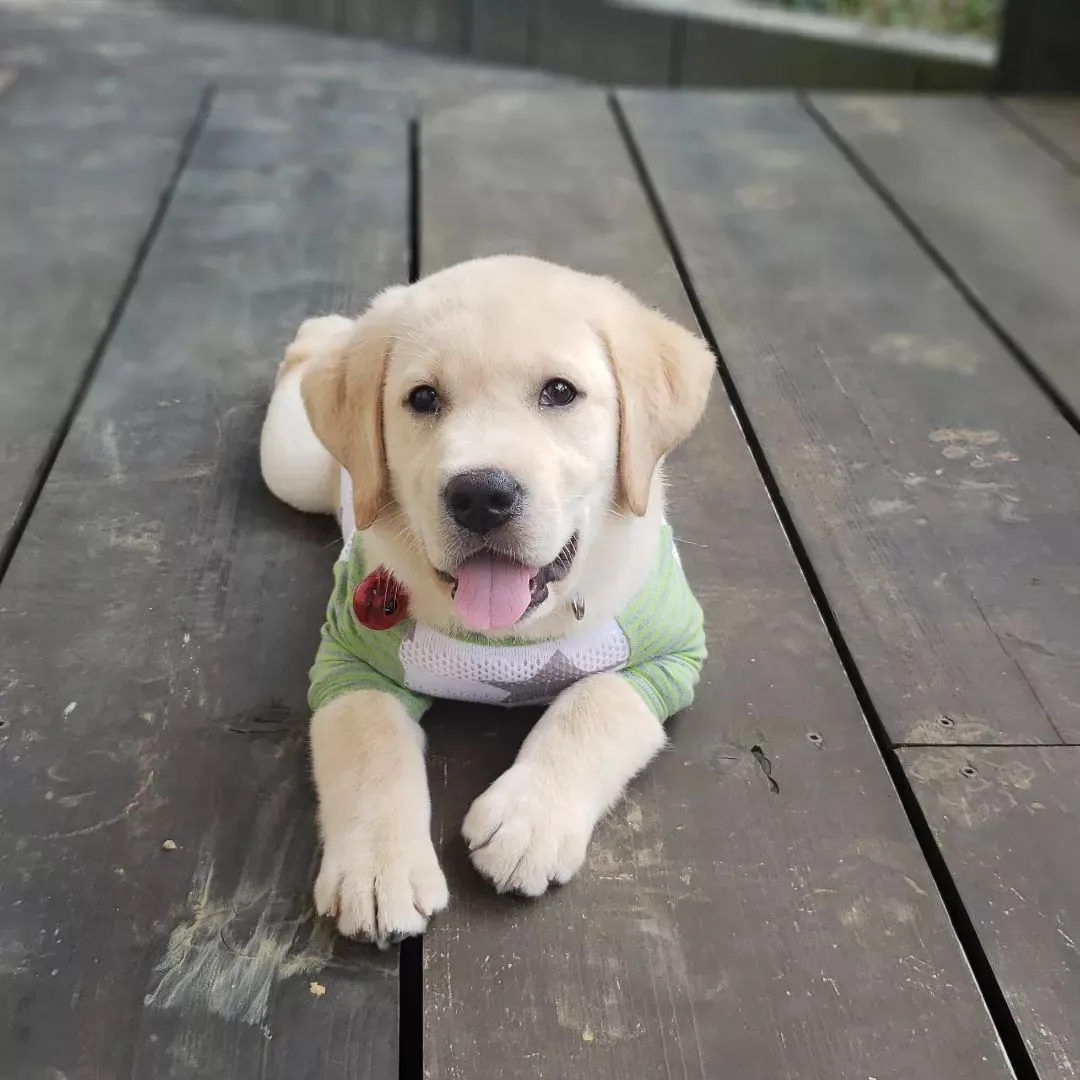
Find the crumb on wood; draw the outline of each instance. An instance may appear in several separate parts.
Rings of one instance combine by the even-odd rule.
[[[320,998],[326,994],[326,987],[318,981],[313,981],[309,983],[309,991],[315,998]]]
[[[177,850],[177,846],[175,842],[171,839],[166,839],[162,844],[162,850],[167,851],[173,851]]]

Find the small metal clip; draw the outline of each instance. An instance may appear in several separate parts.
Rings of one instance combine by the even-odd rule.
[[[583,620],[585,613],[585,600],[580,594],[576,594],[571,602],[571,608],[574,616],[577,621]]]

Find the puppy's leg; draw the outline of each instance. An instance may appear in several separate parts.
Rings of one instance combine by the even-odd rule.
[[[312,513],[334,513],[338,507],[340,467],[317,438],[309,422],[301,394],[301,377],[306,364],[323,352],[342,345],[354,327],[353,321],[340,316],[328,316],[305,320],[279,368],[276,382],[262,430],[260,444],[260,461],[263,478],[271,492],[281,500],[299,510]]]
[[[312,719],[311,742],[324,854],[314,892],[318,913],[335,917],[342,935],[368,937],[380,943],[423,931],[430,916],[448,905],[448,889],[430,837],[431,808],[424,758],[424,733],[392,695],[366,690],[344,695],[317,711]]]
[[[628,782],[649,763],[666,742],[663,727],[635,691],[618,675],[602,674],[583,679],[556,699],[526,739],[513,766],[473,803],[464,823],[463,834],[470,847],[475,867],[502,891],[516,891],[533,896],[541,895],[552,881],[564,884],[580,869],[596,822],[621,796]]]

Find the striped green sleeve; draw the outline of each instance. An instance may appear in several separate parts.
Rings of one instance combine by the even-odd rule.
[[[401,703],[411,718],[418,719],[430,708],[431,699],[405,688],[400,656],[405,624],[386,630],[369,630],[358,623],[352,611],[352,598],[355,588],[365,576],[364,562],[359,537],[355,537],[349,557],[335,565],[333,589],[321,635],[321,642],[310,674],[308,704],[315,712],[342,695],[360,690],[375,690],[390,694]]]
[[[691,704],[707,653],[702,610],[688,585],[676,552],[670,528],[665,526],[661,540],[661,548],[649,580],[618,621],[630,644],[630,656],[621,675],[642,698],[657,718],[663,721]]]

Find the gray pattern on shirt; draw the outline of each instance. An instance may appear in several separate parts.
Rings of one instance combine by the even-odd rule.
[[[569,686],[592,673],[577,667],[560,651],[556,651],[550,660],[529,679],[517,682],[504,682],[492,681],[487,684],[507,691],[509,696],[504,703],[512,706],[547,703]]]

